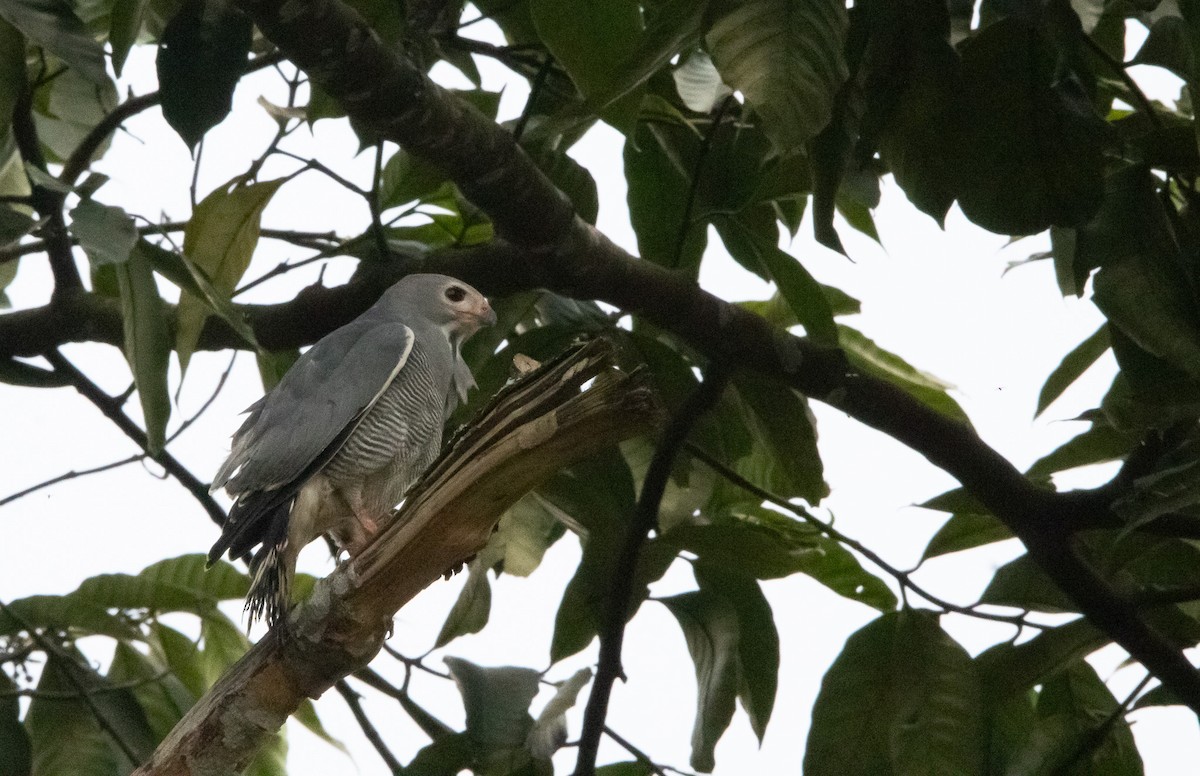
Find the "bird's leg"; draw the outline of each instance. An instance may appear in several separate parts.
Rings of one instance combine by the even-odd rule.
[[[351,557],[356,556],[374,536],[378,531],[378,524],[364,503],[360,486],[342,487],[342,494],[354,518],[354,522],[346,526],[347,534],[343,547]]]

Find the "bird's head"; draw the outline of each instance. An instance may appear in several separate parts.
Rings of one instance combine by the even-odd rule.
[[[485,296],[467,283],[445,275],[433,274],[413,274],[402,278],[386,292],[385,299],[390,309],[405,315],[418,314],[444,330],[452,341],[463,342],[483,327],[496,324],[496,315]]]

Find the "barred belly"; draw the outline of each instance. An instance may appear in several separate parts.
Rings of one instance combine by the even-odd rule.
[[[440,449],[444,414],[445,396],[449,388],[435,383],[425,352],[418,343],[413,349],[404,366],[322,472],[335,487],[360,487],[364,504],[372,513],[384,513],[398,503],[404,492],[432,461]]]

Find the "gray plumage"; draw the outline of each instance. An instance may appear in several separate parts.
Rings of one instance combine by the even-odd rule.
[[[211,563],[228,551],[230,557],[243,557],[260,544],[250,561],[253,582],[246,603],[252,620],[265,614],[273,624],[286,612],[297,555],[304,546],[326,532],[353,556],[440,450],[443,424],[475,382],[458,352],[461,344],[482,326],[496,321],[487,300],[469,285],[444,275],[409,275],[387,290],[376,304],[358,318],[321,339],[298,360],[276,387],[248,409],[249,416],[233,437],[230,455],[214,477],[212,489],[225,487],[235,501],[221,535],[208,554]]]

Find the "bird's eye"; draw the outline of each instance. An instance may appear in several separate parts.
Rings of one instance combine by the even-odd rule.
[[[452,302],[460,302],[466,297],[466,293],[463,288],[455,285],[451,285],[445,291],[445,297]]]

